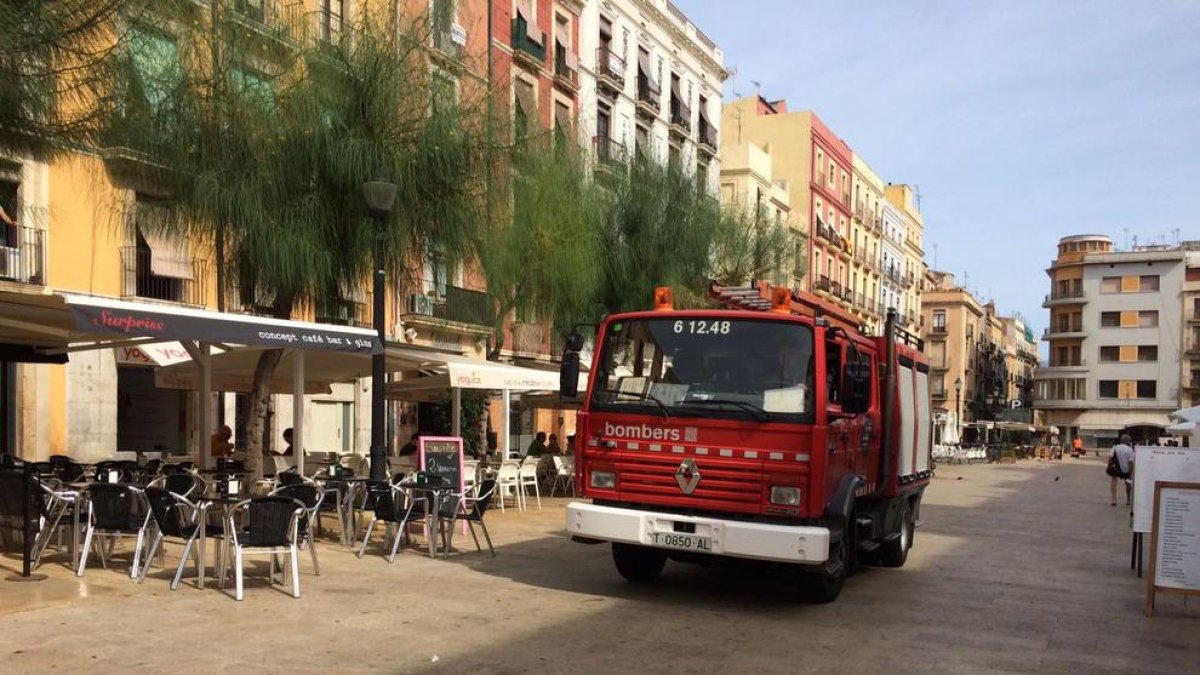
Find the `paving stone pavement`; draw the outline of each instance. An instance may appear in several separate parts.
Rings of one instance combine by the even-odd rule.
[[[806,605],[774,577],[745,567],[705,568],[671,563],[657,583],[640,587],[622,582],[613,569],[607,547],[572,544],[562,534],[564,499],[545,499],[541,510],[487,514],[499,557],[478,553],[468,537],[456,539],[456,555],[434,561],[412,548],[389,565],[374,547],[362,561],[330,538],[319,543],[322,576],[314,576],[307,555],[301,559],[303,597],[297,600],[266,584],[264,562],[240,603],[216,588],[197,589],[191,575],[176,593],[168,589],[169,572],[156,568],[143,586],[133,583],[115,567],[90,569],[78,580],[56,554],[38,571],[47,578],[26,582],[6,580],[19,563],[10,553],[0,560],[0,671],[18,673],[84,668],[89,672],[638,673],[1193,673],[1200,672],[1200,601],[1162,597],[1156,618],[1143,617],[1145,585],[1129,568],[1128,513],[1110,506],[1102,461],[1093,459],[1048,463],[942,466],[928,490],[914,549],[902,570],[863,568],[833,605]],[[180,548],[173,546],[166,559],[172,567]]]

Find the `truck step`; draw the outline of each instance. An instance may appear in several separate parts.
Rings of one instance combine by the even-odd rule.
[[[858,544],[858,551],[866,553],[872,553],[880,548],[880,543],[873,541],[860,541]]]

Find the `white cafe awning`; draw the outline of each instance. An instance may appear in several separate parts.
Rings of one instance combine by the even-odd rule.
[[[113,347],[115,358],[117,365],[128,365],[152,367],[163,367],[192,361],[192,356],[179,341],[172,341],[159,343],[144,343]]]

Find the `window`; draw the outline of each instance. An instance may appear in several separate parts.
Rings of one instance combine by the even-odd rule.
[[[177,46],[173,38],[157,31],[143,26],[135,25],[130,30],[130,54],[135,74],[131,87],[133,96],[141,102],[147,105],[151,114],[156,114],[171,97],[171,93],[183,77]]]
[[[1114,399],[1118,397],[1119,384],[1118,381],[1112,380],[1102,380],[1098,382],[1098,396],[1103,399],[1105,398]]]
[[[1139,292],[1157,292],[1159,289],[1159,275],[1144,275],[1139,278]]]
[[[1101,312],[1101,319],[1100,323],[1101,327],[1120,327],[1121,323],[1121,312]]]
[[[1137,360],[1140,362],[1157,362],[1158,358],[1158,349],[1156,345],[1142,345],[1137,347]]]
[[[457,83],[453,77],[441,70],[434,70],[431,77],[431,108],[435,111],[449,111],[458,105],[458,94]]]
[[[946,326],[946,312],[943,310],[935,310],[932,315],[932,325],[936,333],[937,332],[945,332]]]
[[[231,82],[234,90],[247,100],[266,108],[272,108],[274,104],[274,91],[271,84],[264,75],[245,68],[236,67],[231,70]]]
[[[1110,277],[1103,277],[1101,284],[1101,293],[1117,293],[1121,292],[1121,277],[1117,276],[1112,276]]]
[[[514,83],[515,102],[514,109],[514,131],[516,138],[522,139],[527,136],[532,127],[536,125],[537,115],[536,90],[533,84],[523,79],[517,79]]]
[[[567,142],[571,132],[572,126],[572,116],[570,104],[559,101],[555,101],[554,128],[554,139],[557,148],[561,150],[567,148]]]
[[[321,0],[320,19],[321,37],[325,42],[334,42],[340,35],[345,11],[345,0]],[[434,7],[435,19],[441,18],[441,14],[450,14],[445,10],[438,11],[441,7],[451,4],[451,2],[434,0]]]
[[[1149,311],[1142,311],[1138,312],[1137,321],[1137,327],[1156,327],[1159,325],[1158,320],[1158,312],[1151,310]]]
[[[1099,358],[1100,362],[1118,362],[1120,358],[1120,347],[1116,346],[1101,346],[1099,352]]]
[[[1136,382],[1136,398],[1141,399],[1155,399],[1156,397],[1157,382],[1154,380],[1140,380]]]
[[[596,134],[597,154],[600,160],[607,160],[616,159],[613,155],[611,144],[610,109],[604,106],[599,106],[597,110],[597,121]]]

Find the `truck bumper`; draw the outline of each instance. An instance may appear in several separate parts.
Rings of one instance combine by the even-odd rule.
[[[685,550],[697,552],[696,548],[684,548],[655,544],[664,540],[661,535],[677,533],[676,523],[690,524],[686,529],[697,538],[704,539],[712,555],[805,564],[821,564],[828,558],[830,532],[826,527],[788,526],[691,516],[597,505],[583,502],[572,502],[567,507],[566,523],[568,532],[573,536],[639,545],[667,550]]]

